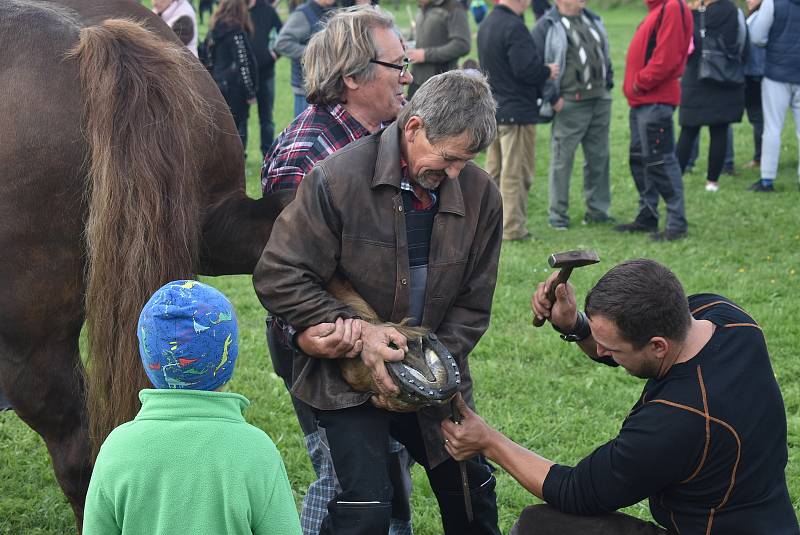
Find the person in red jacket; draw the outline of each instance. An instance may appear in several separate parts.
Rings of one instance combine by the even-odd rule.
[[[639,211],[633,222],[616,226],[615,230],[622,232],[648,232],[655,241],[672,241],[686,236],[688,226],[685,214],[682,175],[674,152],[673,113],[680,100],[679,77],[683,74],[693,33],[693,22],[690,10],[682,0],[644,0],[650,10],[636,31],[628,49],[623,90],[630,106],[630,167],[639,195]],[[658,232],[658,203],[660,197],[664,199],[667,214],[665,230]]]

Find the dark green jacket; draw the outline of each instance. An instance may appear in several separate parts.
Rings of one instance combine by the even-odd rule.
[[[425,62],[412,65],[411,70],[414,80],[409,89],[409,98],[428,79],[433,76],[456,68],[458,59],[468,54],[471,46],[471,37],[466,10],[458,0],[433,0],[419,10],[416,18],[415,47],[425,51]]]

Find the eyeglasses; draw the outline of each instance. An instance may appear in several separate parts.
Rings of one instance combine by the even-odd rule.
[[[400,71],[399,77],[402,77],[406,75],[408,71],[411,61],[407,58],[403,58],[401,65],[382,61],[374,59],[370,59],[369,62]]]

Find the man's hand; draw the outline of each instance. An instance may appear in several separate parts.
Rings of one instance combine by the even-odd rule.
[[[559,99],[552,106],[554,112],[558,113],[562,111],[564,105],[564,101],[563,97],[559,97]]]
[[[425,49],[413,48],[406,50],[406,57],[413,63],[425,63]]]
[[[550,64],[546,64],[546,65],[550,70],[550,74],[549,79],[552,80],[556,80],[560,73],[560,68],[558,64],[559,63],[552,63]]]
[[[335,323],[323,323],[310,327],[297,335],[296,343],[305,354],[317,358],[338,358],[342,357],[351,358],[361,352],[363,344],[361,340],[361,320],[347,319],[338,318]]]
[[[457,424],[449,419],[441,421],[441,428],[445,441],[445,448],[453,458],[460,461],[468,459],[480,453],[485,453],[495,432],[486,422],[468,407],[459,393],[456,393],[456,406],[462,417],[461,423]]]
[[[565,284],[560,284],[556,289],[556,300],[555,304],[551,303],[547,298],[547,291],[559,273],[555,270],[548,278],[546,282],[540,283],[531,298],[531,306],[532,310],[535,315],[549,319],[552,325],[565,332],[570,332],[575,325],[577,320],[577,307],[573,288],[569,283]]]
[[[399,389],[394,383],[386,370],[385,361],[402,361],[408,350],[407,339],[395,329],[391,327],[370,324],[362,320],[358,320],[361,325],[361,340],[363,344],[361,351],[361,359],[369,369],[379,396],[388,397],[400,393]]]

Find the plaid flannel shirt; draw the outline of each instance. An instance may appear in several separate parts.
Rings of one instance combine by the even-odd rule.
[[[262,190],[264,197],[278,190],[296,190],[301,181],[316,163],[356,140],[370,134],[340,103],[333,106],[321,105],[311,105],[292,122],[279,136],[273,144],[262,165],[261,178]]]

